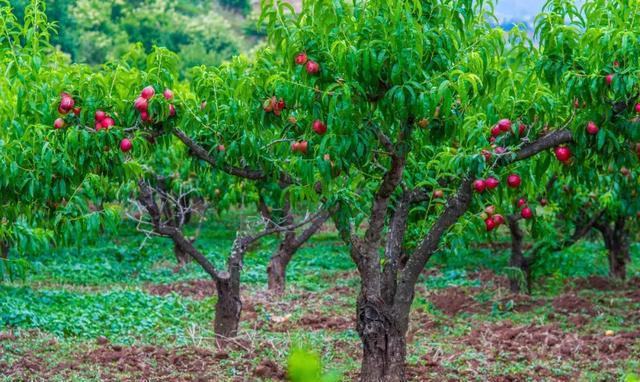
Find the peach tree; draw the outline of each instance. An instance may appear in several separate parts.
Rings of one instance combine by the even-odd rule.
[[[575,142],[571,147],[572,157],[567,163],[565,172],[573,186],[575,211],[589,204],[593,210],[603,209],[603,213],[593,226],[602,233],[608,254],[611,276],[624,279],[629,259],[630,233],[637,229],[637,215],[640,210],[640,200],[637,194],[639,182],[637,167],[640,154],[640,129],[640,90],[638,58],[640,54],[640,44],[635,37],[639,27],[635,21],[640,7],[639,2],[611,2],[592,0],[584,3],[579,9],[571,2],[548,1],[536,22],[536,32],[539,38],[542,55],[538,63],[538,70],[556,93],[564,99],[564,107],[557,110],[560,114],[573,115],[572,126]]]
[[[488,195],[512,196],[523,184],[539,182],[536,177],[524,178],[517,173],[522,161],[571,141],[573,135],[555,109],[558,99],[536,75],[534,68],[536,53],[526,35],[517,31],[509,34],[491,24],[493,17],[484,7],[489,3],[469,1],[393,2],[373,1],[352,3],[324,1],[304,2],[300,13],[296,13],[285,3],[264,1],[263,12],[275,60],[290,59],[288,66],[281,68],[263,56],[256,62],[283,88],[274,95],[284,98],[296,122],[316,130],[313,121],[320,120],[327,126],[323,133],[310,142],[318,166],[322,165],[321,155],[329,154],[332,171],[347,175],[350,183],[332,182],[327,169],[321,183],[336,211],[333,218],[356,266],[361,280],[356,310],[358,333],[363,343],[362,381],[405,381],[406,337],[410,310],[419,276],[430,258],[473,220],[466,212],[482,208]]]
[[[119,216],[119,206],[110,203],[113,190],[108,178],[123,169],[116,165],[122,162],[120,157],[111,152],[95,158],[93,152],[103,152],[103,148],[116,145],[115,138],[104,137],[98,141],[91,139],[87,131],[77,130],[65,140],[60,139],[53,127],[62,123],[54,120],[62,98],[66,100],[62,110],[70,119],[77,118],[82,113],[80,105],[75,105],[71,95],[63,93],[67,76],[88,74],[88,68],[71,67],[62,55],[54,53],[44,59],[42,52],[53,52],[48,43],[49,29],[39,4],[34,3],[26,8],[24,25],[15,19],[7,2],[1,2],[0,9],[2,16],[0,50],[0,65],[4,74],[0,80],[0,91],[3,101],[0,105],[1,124],[0,135],[0,192],[3,196],[0,211],[0,240],[3,258],[7,258],[11,249],[24,253],[33,253],[48,247],[50,243],[69,242],[86,233],[94,234],[115,225]],[[108,171],[94,171],[107,162],[111,164]]]
[[[175,54],[158,48],[148,55],[135,48],[116,61],[110,62],[96,70],[85,65],[69,63],[48,45],[48,25],[40,2],[33,2],[28,10],[24,28],[12,17],[9,6],[2,8],[11,22],[3,24],[10,39],[4,41],[3,69],[9,74],[1,89],[9,101],[3,114],[19,113],[19,118],[12,122],[7,119],[5,160],[10,164],[2,191],[7,192],[16,208],[4,211],[2,242],[13,242],[21,222],[27,220],[34,228],[25,237],[34,238],[39,229],[50,234],[48,238],[77,237],[80,230],[101,230],[105,224],[101,217],[108,215],[118,220],[121,215],[108,209],[104,201],[118,201],[114,208],[131,199],[148,215],[135,217],[150,233],[171,238],[177,253],[194,258],[217,283],[216,332],[224,336],[235,335],[241,310],[239,283],[243,257],[253,243],[267,235],[284,232],[287,254],[294,253],[329,217],[328,211],[320,210],[295,220],[286,187],[293,185],[311,191],[315,209],[322,190],[306,183],[311,177],[285,173],[285,169],[294,171],[304,167],[283,168],[270,164],[283,150],[272,141],[273,136],[255,124],[247,135],[229,130],[239,141],[240,145],[233,142],[233,135],[228,136],[228,149],[219,141],[206,149],[184,133],[198,131],[210,133],[217,128],[222,135],[233,117],[233,111],[218,103],[234,104],[224,96],[234,95],[243,106],[256,102],[256,113],[263,114],[262,100],[257,102],[247,80],[262,81],[263,70],[247,73],[249,63],[241,59],[217,69],[194,74],[193,90],[202,90],[202,95],[193,95],[190,86],[176,81],[179,62]],[[191,206],[176,192],[186,185],[203,195],[215,188],[233,189],[226,176],[241,182],[253,181],[262,198],[256,198],[262,206],[269,198],[283,203],[284,220],[271,219],[274,211],[264,208],[264,229],[256,233],[252,228],[238,234],[224,271],[197,248],[182,228]],[[210,97],[205,91],[211,91],[216,109],[210,113],[201,97]],[[247,150],[247,141],[251,144],[271,149]],[[223,83],[219,89],[208,83],[209,78]],[[215,195],[209,201],[218,201],[227,195]],[[286,157],[293,155],[287,143]],[[279,99],[274,109],[282,110]]]

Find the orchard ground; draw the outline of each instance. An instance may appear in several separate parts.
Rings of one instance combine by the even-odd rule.
[[[321,353],[326,369],[339,371],[346,382],[355,379],[359,371],[360,341],[355,330],[354,310],[358,281],[349,255],[331,227],[318,234],[295,256],[289,268],[287,293],[280,299],[266,293],[266,266],[276,240],[266,241],[247,256],[243,273],[243,308],[240,336],[223,350],[217,346],[213,331],[214,284],[198,266],[190,265],[176,273],[171,243],[164,239],[147,240],[141,250],[143,237],[129,226],[113,237],[104,237],[100,242],[61,249],[36,257],[26,278],[0,285],[0,381],[229,381],[284,380],[288,353],[291,345],[305,345]],[[614,285],[605,278],[607,267],[604,249],[597,241],[583,243],[555,257],[557,272],[540,282],[532,297],[510,295],[507,280],[499,271],[507,262],[507,244],[497,241],[488,247],[462,250],[440,255],[424,271],[417,290],[408,337],[409,379],[419,381],[620,381],[626,373],[640,371],[640,279],[634,278],[628,286]],[[221,266],[228,250],[235,235],[234,215],[206,224],[196,244]],[[640,275],[640,246],[634,246],[631,275]]]

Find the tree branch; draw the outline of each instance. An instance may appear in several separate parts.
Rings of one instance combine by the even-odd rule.
[[[208,163],[212,166],[221,170],[231,175],[252,180],[262,180],[266,179],[266,175],[262,171],[245,168],[241,168],[224,164],[222,165],[218,165],[216,158],[210,155],[207,150],[185,134],[182,130],[175,128],[173,130],[173,134],[181,140],[191,151],[196,157]]]
[[[152,189],[144,180],[140,180],[138,183],[140,193],[138,199],[150,215],[154,228],[155,232],[160,235],[168,237],[185,253],[192,257],[214,280],[218,281],[222,277],[212,263],[201,253],[194,247],[190,240],[188,240],[178,228],[166,225],[161,220],[161,212],[156,203],[153,197]]]
[[[293,248],[296,249],[303,245],[313,234],[315,234],[329,218],[332,214],[328,211],[323,211],[311,222],[310,226],[305,229],[301,234],[296,237],[293,243]]]
[[[524,146],[510,158],[504,156],[501,165],[506,165],[510,163],[526,159],[548,149],[558,146],[558,145],[571,142],[573,139],[571,131],[563,128],[552,132],[531,143]]]
[[[413,298],[413,291],[419,275],[429,259],[437,249],[442,237],[448,230],[467,210],[470,204],[472,196],[472,174],[468,174],[463,180],[456,194],[449,199],[446,207],[419,245],[414,251],[401,273],[395,298],[394,303],[401,311],[409,307]],[[572,135],[570,131],[565,128],[552,132],[537,140],[524,146],[510,158],[503,158],[497,165],[502,166],[531,157],[538,153],[564,143],[572,142]]]

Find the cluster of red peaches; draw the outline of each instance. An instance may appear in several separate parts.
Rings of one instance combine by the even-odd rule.
[[[305,52],[300,52],[295,56],[294,61],[296,65],[304,66],[306,72],[311,75],[317,75],[320,71],[320,66],[316,61],[310,60]],[[280,116],[282,112],[287,106],[285,101],[281,98],[278,99],[276,96],[272,96],[263,102],[262,109],[267,113],[272,113],[276,116]],[[291,151],[306,154],[308,151],[309,142],[305,140],[302,140],[291,143]],[[319,135],[324,135],[327,131],[327,124],[323,121],[318,119],[313,121],[311,127],[314,132]],[[290,115],[289,120],[292,124],[296,124],[297,122],[296,118]]]

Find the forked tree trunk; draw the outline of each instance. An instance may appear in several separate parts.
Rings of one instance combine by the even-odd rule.
[[[170,238],[176,247],[196,261],[216,283],[217,293],[216,311],[214,321],[214,329],[217,336],[224,338],[233,337],[237,335],[242,306],[240,295],[240,277],[244,255],[248,250],[250,246],[262,237],[279,232],[293,232],[297,229],[307,224],[313,225],[317,224],[319,220],[324,221],[329,215],[329,211],[324,211],[310,217],[296,224],[292,224],[279,227],[273,227],[251,236],[238,236],[234,241],[230,255],[227,261],[227,271],[218,271],[214,265],[193,245],[193,241],[187,238],[177,226],[162,221],[162,213],[154,197],[154,190],[143,179],[138,182],[140,192],[138,198],[139,202],[143,205],[149,214],[155,231],[159,235]],[[324,220],[319,218],[324,216]]]
[[[295,231],[287,231],[277,249],[271,258],[267,268],[268,278],[268,290],[275,294],[279,295],[284,292],[286,284],[286,270],[288,265],[299,248],[310,239],[310,237],[318,231],[330,216],[329,212],[323,212],[317,216],[305,230],[296,236]],[[288,216],[285,220],[286,224],[291,225],[293,222],[293,216]]]
[[[340,210],[334,219],[342,240],[350,245],[350,255],[357,267],[361,282],[360,293],[357,304],[357,331],[363,344],[363,354],[360,382],[406,382],[406,336],[409,314],[415,293],[415,286],[423,269],[431,257],[439,248],[442,238],[469,208],[471,202],[474,173],[464,177],[456,193],[447,199],[446,206],[423,237],[403,260],[405,234],[407,229],[410,206],[428,200],[431,196],[430,190],[416,188],[412,190],[405,187],[401,197],[395,199],[395,205],[390,205],[393,195],[401,184],[409,146],[405,143],[410,137],[414,120],[410,117],[401,131],[395,144],[379,130],[375,131],[382,147],[390,153],[391,161],[373,198],[371,210],[368,219],[368,226],[364,235],[360,236],[349,218],[351,212]],[[514,156],[497,163],[503,165],[528,158],[550,148],[571,140],[571,133],[567,130],[558,130],[522,147]],[[381,268],[380,248],[383,242],[382,234],[386,234],[386,243],[384,253],[384,264]],[[392,207],[391,220],[387,218]]]

